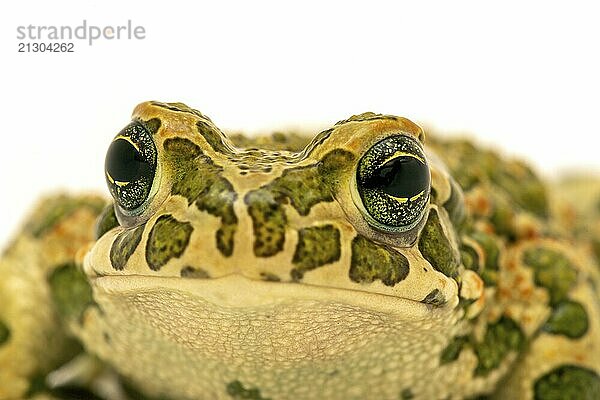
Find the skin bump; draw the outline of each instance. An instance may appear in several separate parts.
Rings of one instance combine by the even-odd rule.
[[[189,140],[180,138],[173,138],[165,141],[164,148],[167,161],[174,171],[174,180],[171,192],[175,195],[180,195],[187,198],[189,204],[195,203],[198,209],[220,218],[222,224],[215,234],[216,245],[224,256],[231,256],[234,248],[234,236],[237,229],[238,219],[234,212],[233,205],[237,197],[231,183],[220,175],[223,169],[203,154],[200,148]]]
[[[378,244],[360,235],[354,238],[352,242],[352,249],[351,266],[349,272],[349,276],[352,281],[359,283],[369,283],[375,280],[381,280],[386,286],[393,286],[397,283],[405,279],[409,271],[409,262],[405,256],[393,249],[386,246]]]
[[[266,398],[262,397],[259,389],[255,388],[246,389],[240,381],[236,380],[231,382],[226,385],[226,390],[228,394],[232,399],[237,400],[270,400],[270,398]]]
[[[577,273],[568,258],[561,253],[554,250],[542,247],[535,247],[525,251],[523,255],[523,262],[534,270],[534,280],[537,285],[546,288],[550,296],[550,301],[553,306],[566,299],[569,290],[575,284],[577,277]]]
[[[190,238],[193,228],[189,222],[180,222],[170,215],[162,215],[156,221],[149,234],[146,249],[146,260],[151,269],[157,271],[171,259],[180,257],[188,246]]]
[[[471,232],[471,238],[478,243],[483,251],[485,259],[481,276],[486,285],[493,286],[497,284],[498,277],[500,248],[499,247],[496,238],[492,235],[479,231]]]
[[[90,305],[94,304],[91,288],[83,271],[73,263],[67,263],[56,268],[49,277],[49,282],[52,298],[57,309],[60,315],[67,319],[73,319],[80,320],[84,312]]]
[[[419,241],[419,249],[427,261],[437,270],[450,277],[453,277],[457,275],[458,262],[455,258],[452,249],[452,245],[444,233],[436,210],[431,208],[427,222],[423,228]]]
[[[139,245],[145,225],[141,225],[132,229],[127,229],[118,234],[111,247],[110,254],[110,258],[112,267],[117,270],[123,270],[129,259]]]
[[[580,338],[587,332],[589,323],[587,313],[582,304],[574,301],[567,300],[559,303],[555,306],[551,315],[543,327],[544,331],[554,334],[564,335],[572,339]]]
[[[600,391],[600,376],[595,372],[589,369],[572,365],[561,365],[539,378],[534,385],[534,400],[554,400],[577,399],[597,399],[597,396]]]
[[[325,225],[323,226],[311,227],[300,229],[298,233],[299,238],[292,262],[296,267],[291,271],[292,279],[297,280],[301,280],[305,272],[316,268],[339,260],[341,253],[340,234],[339,230],[332,225]]]

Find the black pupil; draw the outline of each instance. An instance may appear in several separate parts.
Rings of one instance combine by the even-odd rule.
[[[146,175],[150,170],[150,164],[144,160],[142,156],[131,143],[123,139],[116,139],[110,146],[107,152],[105,164],[105,168],[114,181],[125,182],[130,182],[134,181],[140,177]]]
[[[398,198],[410,198],[429,188],[430,182],[428,167],[414,157],[406,156],[400,156],[387,162],[377,170],[376,170],[367,183],[368,187],[381,189],[385,193]]]

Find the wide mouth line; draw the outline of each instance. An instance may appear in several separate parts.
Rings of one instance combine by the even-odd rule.
[[[193,292],[202,297],[212,287],[220,288],[221,294],[229,293],[234,297],[239,297],[243,290],[231,291],[234,285],[245,286],[251,286],[259,293],[265,293],[274,300],[287,297],[292,298],[297,297],[307,299],[313,298],[317,300],[349,301],[353,303],[361,304],[369,308],[377,309],[379,305],[385,305],[383,309],[393,308],[398,310],[408,308],[422,316],[451,309],[449,301],[440,305],[430,304],[409,298],[364,290],[296,282],[270,281],[249,278],[239,273],[233,273],[213,278],[184,278],[176,276],[159,276],[139,274],[98,274],[95,270],[96,276],[87,276],[93,283],[104,288],[112,288],[117,290],[132,290],[144,288],[148,289],[162,287]],[[160,286],[155,284],[161,282]]]

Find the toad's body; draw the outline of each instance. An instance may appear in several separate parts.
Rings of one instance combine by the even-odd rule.
[[[49,378],[43,378],[79,351],[65,333],[70,332],[93,354],[141,396],[199,399],[457,399],[488,395],[503,399],[591,399],[600,397],[600,307],[598,297],[597,239],[577,221],[590,222],[594,208],[549,207],[544,186],[527,167],[461,141],[423,143],[423,130],[406,119],[369,113],[350,118],[321,133],[305,146],[300,137],[273,136],[273,140],[237,138],[238,148],[204,115],[183,105],[151,102],[137,106],[131,123],[116,136],[107,153],[106,178],[116,204],[107,206],[95,197],[56,197],[44,200],[0,260],[0,398],[65,396],[65,390],[49,387],[72,369],[88,377],[71,379],[68,383],[99,394],[107,393],[106,373],[93,375],[79,358]]]

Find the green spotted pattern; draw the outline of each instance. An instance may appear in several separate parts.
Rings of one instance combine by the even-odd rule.
[[[406,257],[394,249],[383,245],[378,244],[358,234],[352,241],[352,246],[351,266],[349,272],[349,276],[352,281],[359,283],[370,283],[376,280],[381,280],[386,286],[392,286],[405,279],[409,271],[409,263]]]
[[[580,338],[587,332],[589,323],[587,313],[583,305],[574,301],[566,300],[560,302],[555,306],[551,315],[543,327],[544,331],[554,334],[559,334],[564,335],[572,339]]]
[[[260,390],[256,388],[252,388],[246,389],[240,381],[236,380],[231,382],[226,385],[226,390],[230,397],[235,400],[270,400],[270,398],[266,398],[261,396]]]
[[[550,297],[550,301],[553,306],[566,299],[569,291],[576,281],[577,277],[577,273],[569,259],[561,253],[557,251],[543,247],[535,247],[526,250],[523,255],[523,262],[534,270],[534,280],[537,285],[547,289]]]
[[[600,395],[600,378],[597,373],[589,369],[572,365],[563,365],[547,373],[538,379],[534,385],[534,400],[597,400]]]
[[[204,155],[199,147],[187,139],[179,138],[166,139],[164,144],[166,164],[173,170],[174,181],[171,191],[172,195],[180,195],[187,198],[189,204],[195,203],[198,209],[221,219],[221,225],[215,234],[216,246],[224,256],[231,256],[234,248],[234,237],[237,229],[238,219],[233,209],[233,205],[237,197],[232,185],[229,181],[221,176],[223,168],[217,165],[208,157]]]
[[[478,364],[475,370],[475,375],[484,376],[498,367],[507,355],[511,352],[517,352],[521,351],[525,343],[525,337],[521,329],[515,321],[503,315],[496,323],[488,325],[487,329],[482,342],[478,342],[474,344],[474,349],[478,359]]]
[[[283,250],[285,239],[285,231],[287,224],[287,218],[284,210],[280,203],[282,200],[275,197],[271,191],[258,189],[260,190],[249,192],[245,197],[245,201],[248,206],[248,212],[252,220],[254,236],[253,249],[254,254],[258,257],[269,257],[274,255]]]
[[[293,168],[285,170],[282,175],[263,187],[247,193],[244,200],[248,207],[248,211],[253,223],[253,229],[255,237],[253,248],[255,255],[259,257],[270,257],[283,250],[283,245],[285,241],[285,228],[287,224],[287,219],[283,205],[288,203],[302,216],[307,216],[313,206],[322,202],[331,202],[340,176],[351,167],[354,158],[353,154],[342,150],[334,150],[324,156],[321,162],[309,166]]]
[[[126,229],[118,234],[111,247],[110,254],[110,258],[112,267],[117,270],[123,270],[127,262],[138,246],[141,240],[145,225],[141,225],[134,228]]]
[[[469,336],[457,336],[450,341],[446,348],[442,351],[440,359],[440,363],[441,365],[449,363],[458,359],[460,353],[463,349],[469,342]]]
[[[63,318],[79,320],[82,318],[84,312],[90,305],[94,304],[92,293],[92,289],[88,282],[86,277],[82,270],[74,263],[67,263],[56,268],[49,277],[49,282],[52,298],[57,310]]]
[[[466,140],[460,139],[452,139],[430,138],[428,144],[435,148],[441,149],[437,153],[443,160],[450,170],[452,175],[464,190],[469,190],[478,184],[485,185],[492,185],[501,190],[506,197],[511,209],[520,208],[541,217],[546,217],[548,213],[548,202],[546,190],[544,184],[528,166],[519,161],[502,159],[497,152],[481,148]]]
[[[431,208],[427,221],[422,230],[418,246],[424,258],[429,261],[433,268],[447,276],[452,277],[456,276],[457,270],[459,264],[454,255],[452,244],[444,233],[439,218],[437,210]]]
[[[316,268],[339,260],[341,254],[340,233],[338,229],[332,225],[325,225],[300,229],[298,232],[298,243],[292,261],[295,267],[291,272],[292,279],[297,280],[301,280],[305,272],[312,270]]]
[[[171,215],[166,214],[159,217],[156,221],[149,234],[146,249],[146,260],[151,269],[157,271],[171,259],[180,257],[188,246],[190,237],[192,233],[193,228],[189,222],[181,222],[177,220]]]
[[[456,361],[463,350],[468,347],[472,348],[478,359],[478,363],[474,372],[475,376],[485,376],[498,367],[510,352],[520,352],[525,344],[525,335],[515,321],[503,315],[498,321],[487,326],[486,332],[482,340],[478,341],[472,336],[457,336],[452,339],[441,353],[440,358],[440,365],[446,364]]]

